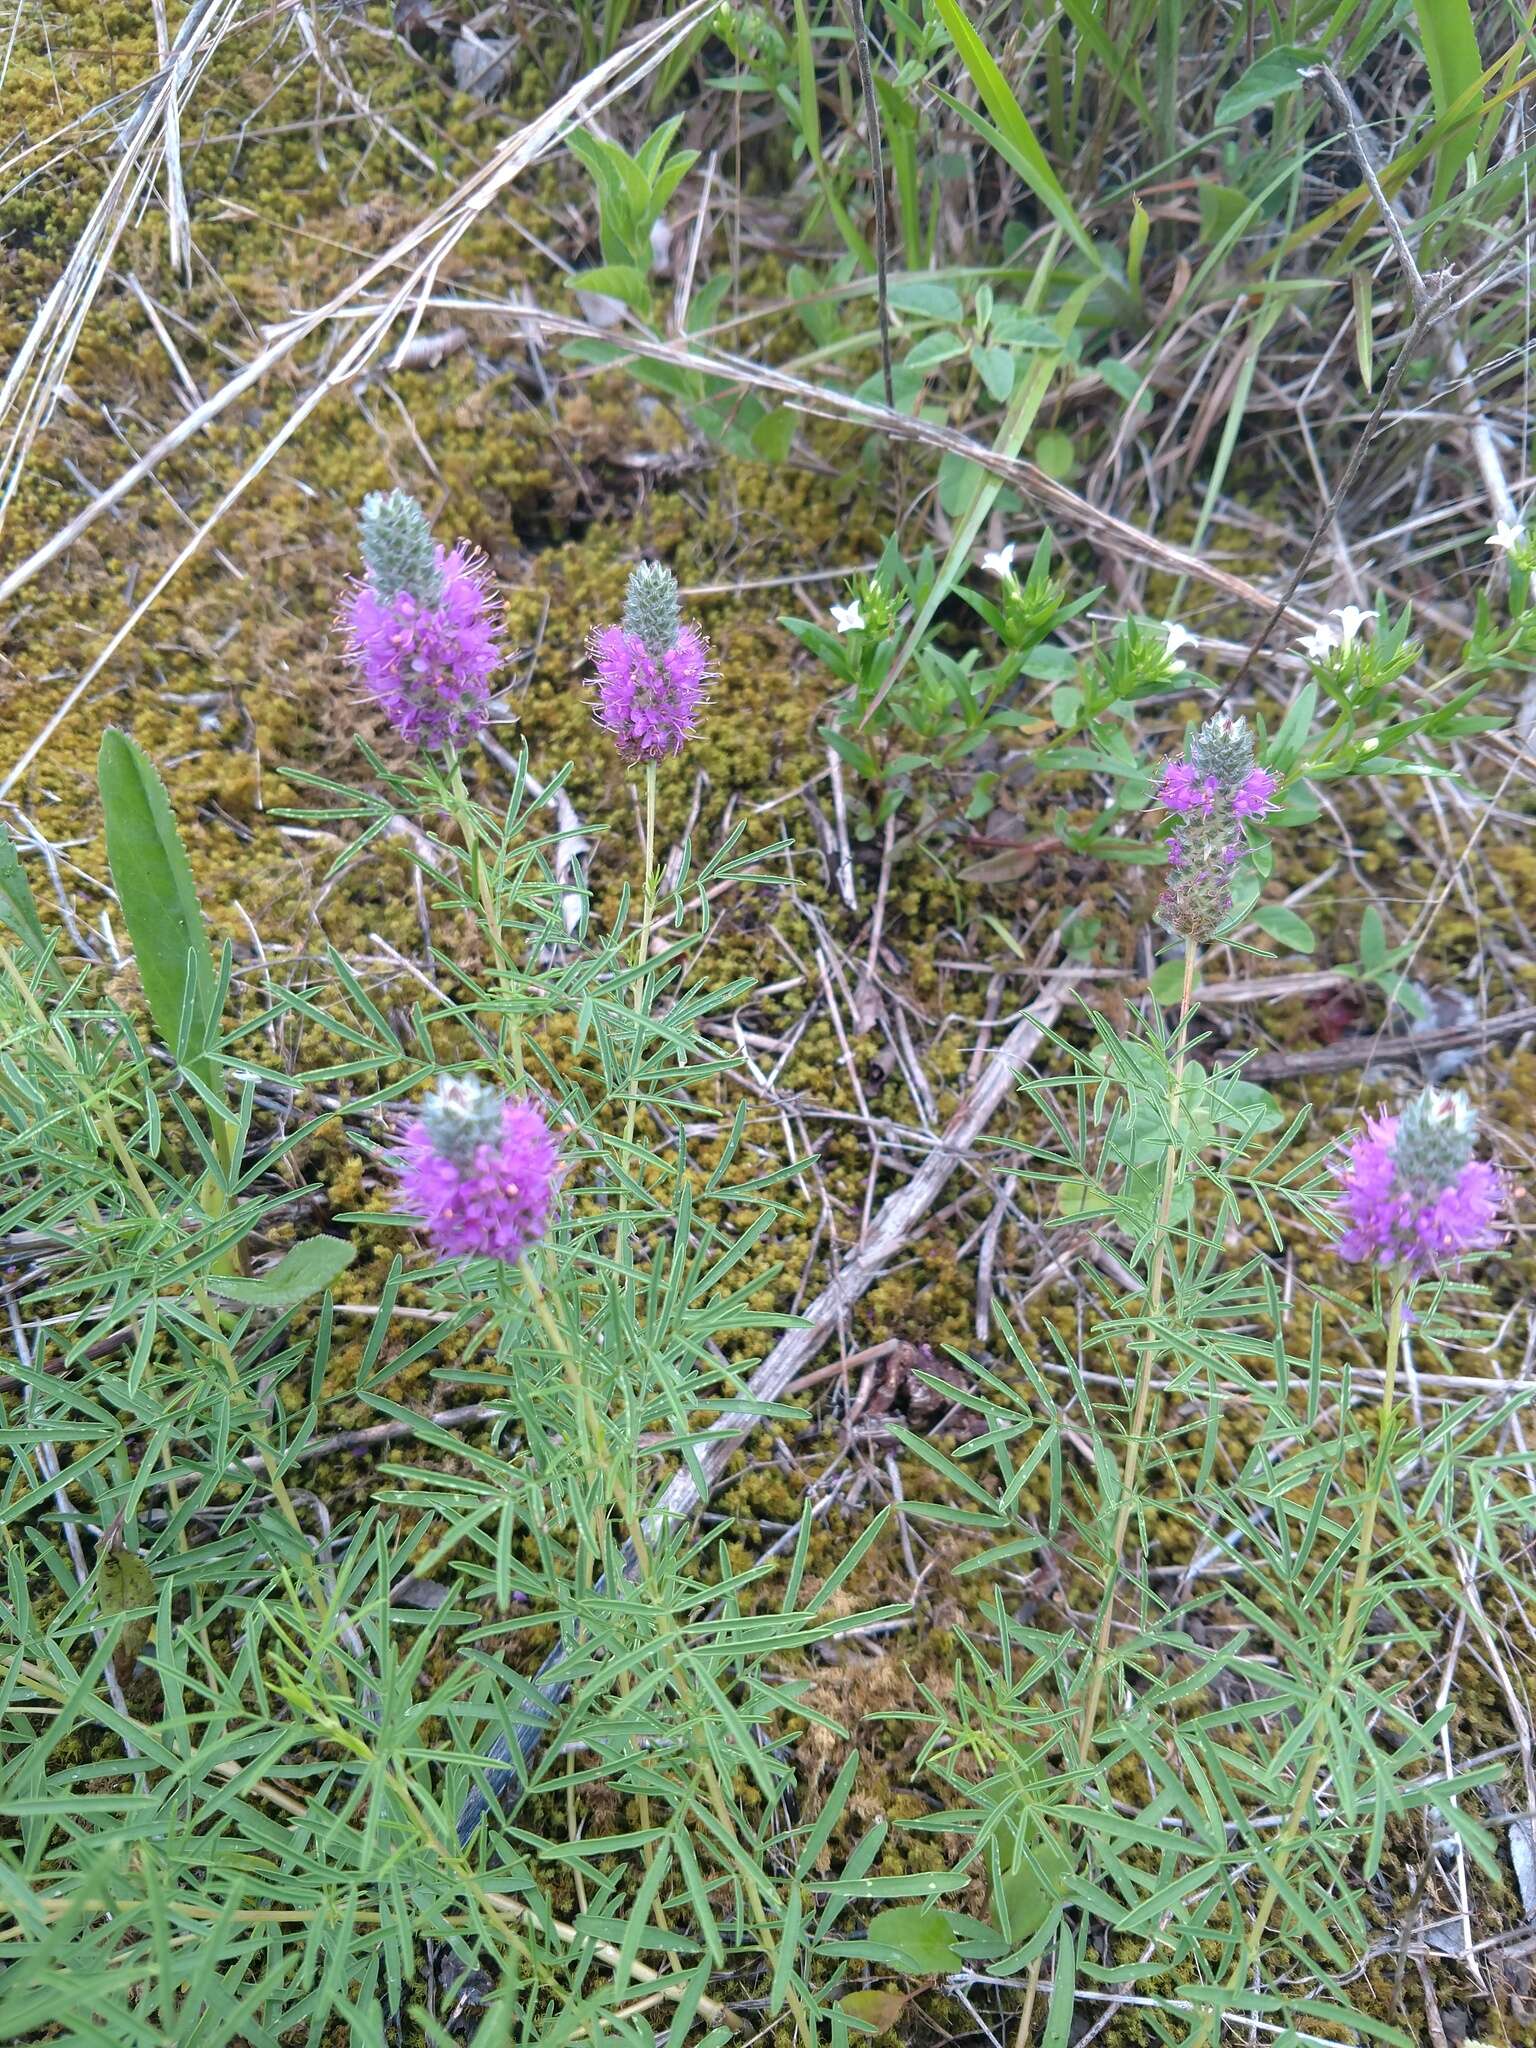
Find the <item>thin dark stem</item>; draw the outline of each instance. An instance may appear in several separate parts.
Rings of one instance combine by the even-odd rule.
[[[848,0],[860,86],[865,105],[867,137],[872,170],[876,241],[877,302],[885,404],[895,408],[888,298],[888,227],[881,133],[871,64],[863,0]]]

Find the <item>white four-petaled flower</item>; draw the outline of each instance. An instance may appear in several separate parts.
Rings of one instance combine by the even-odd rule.
[[[1525,528],[1516,522],[1500,521],[1487,542],[1488,547],[1511,553],[1524,547],[1526,540]]]
[[[1335,611],[1333,615],[1340,621],[1340,645],[1346,649],[1351,645],[1364,626],[1375,624],[1375,613],[1364,611],[1352,604]]]
[[[1181,650],[1187,647],[1193,648],[1199,645],[1198,638],[1180,623],[1170,621],[1166,623],[1165,655],[1171,667],[1182,668],[1189,665],[1183,661]]]
[[[833,604],[831,608],[832,620],[837,631],[843,634],[864,630],[866,622],[859,600],[855,599],[845,605]]]
[[[1015,544],[1009,543],[999,550],[986,553],[982,559],[982,568],[1000,578],[1012,576],[1012,565],[1015,552]]]
[[[1314,632],[1301,636],[1297,644],[1310,662],[1319,663],[1325,660],[1340,644],[1338,637],[1327,625],[1319,625]]]

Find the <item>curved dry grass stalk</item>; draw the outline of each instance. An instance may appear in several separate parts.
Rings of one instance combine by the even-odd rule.
[[[105,188],[55,284],[42,303],[0,387],[0,424],[15,417],[0,465],[0,528],[21,480],[35,439],[50,417],[85,320],[107,274],[122,232],[137,215],[163,157],[170,168],[173,248],[179,256],[184,228],[185,199],[180,200],[179,141],[181,108],[225,38],[239,22],[242,0],[196,0],[168,49],[165,62],[149,82],[142,103],[123,129],[118,158]]]
[[[418,314],[430,311],[507,318],[526,327],[619,346],[628,354],[772,395],[797,412],[879,432],[886,438],[961,457],[1000,477],[1030,497],[1042,510],[1067,521],[1103,549],[1157,570],[1196,580],[1261,613],[1276,611],[1277,597],[1244,579],[1097,506],[1029,460],[1008,455],[953,428],[862,399],[831,386],[817,386],[771,366],[729,353],[628,334],[618,343],[614,333],[576,317],[544,310],[529,300],[436,295],[420,303]],[[1318,623],[1314,615],[1287,601],[1280,609],[1283,616],[1309,631]],[[336,317],[361,320],[370,317],[370,307],[351,307]],[[286,337],[290,322],[263,330],[274,337]]]
[[[433,297],[437,273],[456,245],[508,185],[557,146],[574,123],[629,91],[660,66],[716,0],[690,0],[690,4],[587,73],[549,107],[506,139],[462,185],[320,307],[297,318],[257,356],[185,417],[0,582],[0,602],[6,602],[181,446],[217,419],[310,336],[354,312],[356,299],[392,271],[407,268],[390,297],[357,308],[364,327],[328,371],[318,377],[89,664],[0,784],[0,798],[13,788],[176,575],[192,559],[222,518],[328,395],[351,382],[381,349],[402,312],[410,314],[399,347],[407,347]]]

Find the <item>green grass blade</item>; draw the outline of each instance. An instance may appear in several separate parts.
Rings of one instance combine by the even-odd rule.
[[[996,146],[1097,271],[1103,268],[1099,253],[1053,169],[1011,87],[957,0],[934,0],[934,4],[995,126]],[[968,111],[951,101],[962,114]]]
[[[1444,119],[1482,78],[1482,66],[1470,0],[1419,0],[1415,13],[1430,79],[1436,117]],[[1433,191],[1433,203],[1438,208],[1450,194],[1475,139],[1482,108],[1480,99],[1444,138],[1438,150]]]

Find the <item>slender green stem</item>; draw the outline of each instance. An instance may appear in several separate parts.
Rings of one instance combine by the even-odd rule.
[[[1368,1479],[1350,1588],[1340,1632],[1331,1655],[1319,1702],[1318,1728],[1285,1820],[1272,1848],[1271,1867],[1275,1874],[1267,1883],[1227,1984],[1229,1992],[1241,1989],[1255,1964],[1284,1880],[1288,1879],[1290,1858],[1302,1835],[1316,1784],[1327,1755],[1326,1735],[1322,1732],[1327,1708],[1350,1673],[1364,1623],[1376,1528],[1391,1457],[1391,1419],[1410,1279],[1401,1269],[1394,1272],[1387,1330],[1383,1397],[1377,1425],[1377,1446]],[[1219,2015],[1207,2013],[1190,2039],[1189,2048],[1203,2048],[1213,2037]]]
[[[649,1558],[644,1525],[627,1474],[621,1472],[613,1457],[606,1424],[564,1332],[557,1321],[533,1265],[526,1254],[519,1261],[519,1271],[525,1283],[536,1316],[561,1364],[562,1373],[578,1405],[592,1463],[623,1518],[624,1526],[642,1572],[648,1569]]]
[[[1085,1764],[1092,1754],[1108,1659],[1108,1648],[1124,1549],[1133,1513],[1158,1348],[1155,1331],[1164,1289],[1171,1218],[1179,1163],[1182,1153],[1179,1130],[1187,1057],[1188,1028],[1198,956],[1194,941],[1187,941],[1169,1104],[1170,1136],[1164,1162],[1145,1312],[1145,1334],[1140,1346],[1129,1430],[1121,1477],[1120,1498],[1111,1538],[1107,1579],[1090,1657],[1088,1686],[1078,1728],[1078,1759]]]
[[[450,775],[439,782],[439,794],[449,814],[460,827],[486,937],[492,949],[503,994],[509,998],[517,980],[514,963],[504,943],[493,881],[484,851],[474,807],[464,780],[461,764],[455,754]],[[498,1014],[498,1034],[502,1049],[508,1054],[519,1088],[525,1077],[520,1023],[514,1012],[503,1007]]]
[[[638,972],[634,985],[636,1028],[626,1112],[625,1133],[625,1150],[632,1146],[639,1102],[639,1073],[643,1050],[641,1035],[646,1001],[646,974],[657,893],[655,860],[656,763],[646,762],[643,856],[644,878],[637,953]]]
[[[539,1322],[560,1359],[564,1376],[578,1402],[596,1470],[604,1490],[620,1509],[642,1582],[651,1572],[651,1561],[643,1517],[636,1505],[633,1490],[615,1464],[605,1424],[569,1344],[554,1315],[532,1263],[525,1254],[518,1264]],[[674,1617],[664,1609],[657,1612],[664,1640],[663,1649],[681,1700],[693,1704],[702,1720],[709,1709],[697,1698]],[[779,1948],[768,1917],[768,1902],[764,1885],[746,1861],[738,1866],[751,1894],[754,1927],[766,1956],[776,1958]],[[700,1773],[711,1807],[727,1836],[739,1834],[718,1773],[707,1751],[698,1757]],[[805,2040],[811,2039],[802,2002],[792,1990],[787,1997]]]

